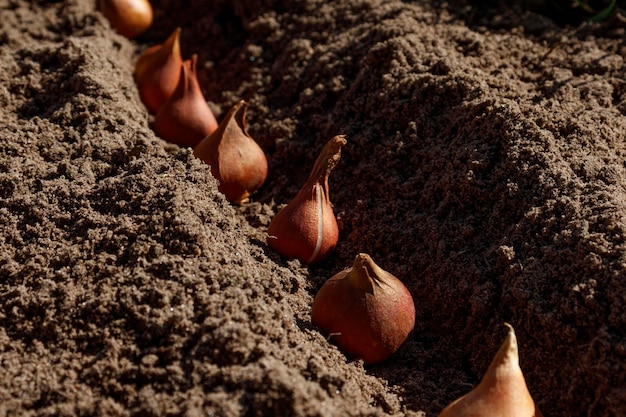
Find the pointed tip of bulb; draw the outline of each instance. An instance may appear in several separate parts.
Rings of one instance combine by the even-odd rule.
[[[504,325],[508,330],[504,340],[493,361],[492,366],[496,364],[505,364],[506,362],[510,362],[510,365],[513,366],[519,367],[519,354],[517,338],[514,330],[513,326],[506,322],[503,322]]]
[[[170,35],[166,40],[164,43],[173,47],[179,47],[180,45],[180,38],[182,33],[182,29],[181,27],[177,27]]]
[[[372,261],[371,257],[368,254],[364,253],[358,253],[355,258],[354,265],[360,264],[364,264]]]
[[[246,115],[249,106],[247,101],[241,99],[233,105],[228,114],[232,116],[236,120],[237,124],[244,134],[246,136],[250,137],[250,136],[247,130]]]
[[[373,293],[375,284],[377,283],[376,274],[379,269],[370,256],[364,253],[358,253],[355,258],[347,276],[350,283],[356,288],[361,288],[369,293]]]
[[[325,144],[315,161],[308,181],[310,183],[323,181],[327,181],[328,177],[339,161],[341,157],[341,148],[347,144],[346,135],[341,134],[333,137]]]
[[[318,157],[319,158],[327,159],[329,156],[334,155],[338,161],[339,160],[342,147],[347,144],[346,135],[336,135],[327,142],[324,146]]]
[[[519,356],[517,339],[513,327],[508,323],[504,323],[508,330],[506,337],[480,382],[473,390],[451,403],[440,413],[438,417],[462,417],[466,416],[499,417],[506,415],[512,417],[542,417],[527,387],[526,382],[519,364]]]

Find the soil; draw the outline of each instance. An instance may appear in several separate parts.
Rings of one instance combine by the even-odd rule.
[[[516,6],[478,6],[469,2],[276,0],[154,1],[155,24],[137,40],[117,36],[92,1],[0,1],[0,416],[436,416],[444,406],[476,385],[506,334],[505,321],[514,325],[520,346],[520,363],[532,395],[545,416],[623,416],[626,411],[626,71],[625,18],[619,13],[594,25],[559,26],[547,16]],[[132,75],[137,54],[164,39],[180,26],[183,58],[197,54],[202,91],[219,120],[240,98],[249,102],[248,130],[267,154],[270,170],[266,183],[245,206],[232,206],[220,194],[207,166],[186,150],[160,140],[152,130],[153,118],[142,105]],[[391,359],[375,366],[347,357],[309,322],[312,299],[325,280],[347,267],[358,253],[366,253],[405,284],[414,298],[417,317],[413,334]],[[340,227],[339,244],[330,258],[313,266],[282,258],[266,246],[266,229],[274,214],[297,194],[323,144],[336,134],[345,134],[348,142],[330,179],[330,196]]]

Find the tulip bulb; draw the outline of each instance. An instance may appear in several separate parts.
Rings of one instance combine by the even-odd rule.
[[[134,76],[139,90],[141,100],[151,113],[156,113],[160,108],[174,92],[179,82],[183,64],[180,49],[180,39],[181,29],[177,28],[168,38],[163,44],[153,46],[144,51],[139,57],[136,63]]]
[[[504,324],[509,330],[504,342],[495,356],[481,381],[472,391],[451,403],[438,415],[441,417],[542,417],[541,413],[537,408],[529,392],[519,364],[518,346],[516,336],[513,328],[509,323]]]
[[[331,139],[325,146],[316,160],[311,173],[307,181],[293,200],[279,212],[275,216],[268,227],[268,235],[267,242],[269,246],[285,257],[298,259],[302,262],[309,264],[323,260],[333,251],[338,241],[339,232],[337,222],[330,201],[329,196],[328,177],[340,159],[341,149],[346,143],[345,135],[338,135]]]
[[[248,105],[245,101],[241,100],[232,107],[214,132],[198,143],[194,149],[194,155],[210,165],[212,174],[219,182],[218,190],[222,192],[229,201],[236,204],[243,204],[249,200],[249,196],[260,188],[266,179],[268,170],[267,160],[263,151],[247,132],[245,117]]]
[[[131,39],[136,37],[143,33],[151,26],[153,19],[153,10],[149,0],[99,0],[99,9],[107,19],[113,28],[121,35]]]
[[[368,364],[380,362],[390,357],[406,340],[414,328],[415,320],[415,309],[412,296],[402,282],[393,275],[379,267],[368,254],[358,254],[352,267],[333,276],[321,287],[314,300],[312,308],[312,323],[330,336],[332,341],[350,357],[361,359]]]
[[[176,89],[166,102],[162,105],[155,117],[154,128],[157,135],[163,139],[181,146],[188,146],[193,147],[217,129],[218,123],[212,111],[208,106],[201,91],[196,75],[197,55],[193,55],[191,60],[184,61],[178,84]]]

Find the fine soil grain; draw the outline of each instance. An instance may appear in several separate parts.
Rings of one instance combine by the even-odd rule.
[[[155,25],[132,42],[116,34],[91,0],[53,1],[0,0],[0,416],[433,416],[479,381],[511,323],[518,334],[521,364],[529,389],[544,415],[553,417],[622,416],[626,413],[626,116],[625,18],[618,12],[600,24],[561,27],[544,15],[515,6],[387,0],[216,0],[154,0]],[[153,118],[142,105],[132,75],[137,55],[163,40],[181,26],[183,59],[198,53],[200,85],[219,121],[240,98],[249,102],[248,130],[268,156],[270,171],[265,185],[242,207],[230,205],[219,192],[208,167],[186,150],[160,140],[152,130]],[[370,366],[346,357],[309,322],[313,297],[327,278],[349,266],[357,253],[366,253],[405,284],[415,300],[417,326],[407,342],[388,362]],[[340,242],[331,258],[313,267],[282,258],[265,244],[267,226],[275,213],[295,196],[326,140],[344,133],[348,142],[330,179],[330,195],[340,226]]]

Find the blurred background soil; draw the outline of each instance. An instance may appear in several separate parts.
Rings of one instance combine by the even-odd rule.
[[[520,362],[532,394],[545,416],[623,416],[626,411],[626,142],[625,20],[619,8],[601,22],[586,24],[595,14],[579,9],[567,15],[535,4],[360,0],[333,2],[318,0],[154,1],[156,23],[140,38],[130,41],[114,33],[91,0],[47,1],[0,0],[0,416],[362,416],[367,415],[436,416],[447,403],[470,390],[479,380],[505,335],[504,321],[515,326],[520,346]],[[208,168],[187,150],[163,142],[151,130],[152,119],[141,103],[131,74],[139,52],[164,40],[177,26],[182,28],[182,57],[198,54],[200,84],[219,120],[240,98],[249,101],[248,130],[267,154],[270,170],[267,182],[246,206],[236,208],[224,201]],[[370,366],[346,357],[310,324],[310,307],[316,291],[329,277],[347,267],[361,251],[404,282],[416,300],[417,324],[408,342],[386,363]],[[265,245],[265,231],[272,216],[298,192],[324,142],[338,134],[348,135],[341,161],[330,177],[330,196],[341,227],[336,253],[319,265],[307,266],[280,257]]]

